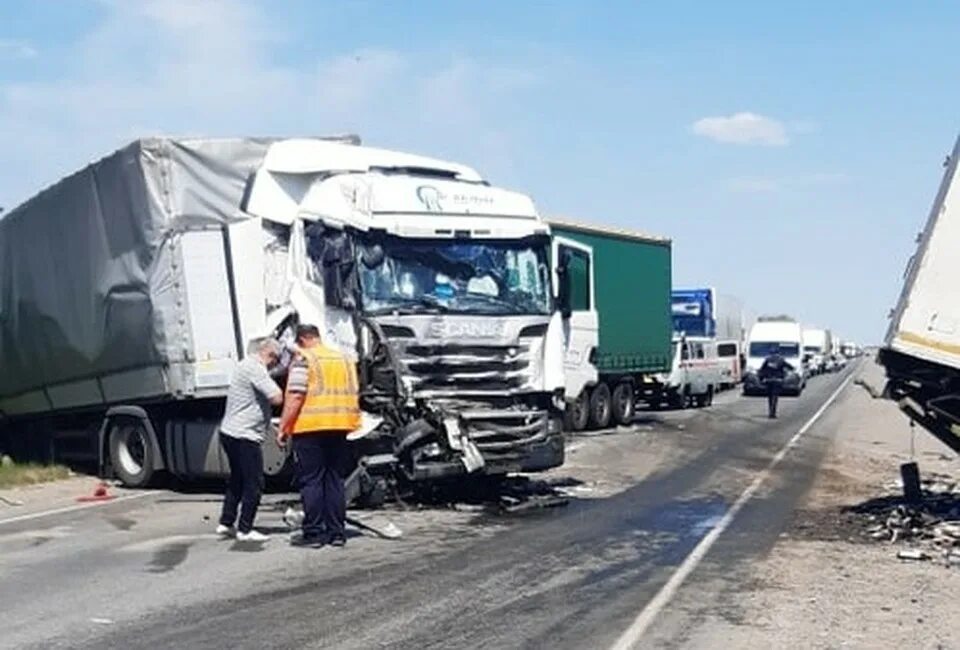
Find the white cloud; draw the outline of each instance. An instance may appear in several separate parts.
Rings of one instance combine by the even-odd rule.
[[[695,121],[691,127],[693,133],[721,143],[744,145],[782,146],[788,144],[789,140],[785,126],[780,122],[772,118],[749,112],[741,112],[728,116],[706,117]]]
[[[365,48],[296,63],[278,63],[273,48],[287,36],[264,4],[234,0],[206,0],[200,9],[189,0],[99,1],[103,19],[76,43],[68,44],[68,56],[60,67],[63,76],[52,81],[0,83],[0,139],[11,154],[0,180],[0,204],[9,208],[50,182],[138,136],[160,133],[206,135],[314,135],[357,131],[368,143],[463,160],[479,167],[510,168],[511,138],[501,127],[538,77],[523,66],[496,66],[472,60],[402,53],[387,49]]]
[[[18,60],[34,58],[38,56],[38,52],[32,45],[25,41],[12,39],[6,39],[0,38],[0,60],[9,59]]]

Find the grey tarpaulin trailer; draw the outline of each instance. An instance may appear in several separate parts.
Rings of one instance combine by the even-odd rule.
[[[260,230],[227,227],[244,219],[240,209],[249,176],[258,168],[272,139],[190,139],[152,138],[138,140],[50,186],[0,219],[0,408],[9,446],[35,443],[30,436],[48,439],[55,431],[64,453],[87,451],[112,461],[113,470],[128,484],[144,484],[158,468],[186,477],[221,474],[227,466],[213,435],[233,366],[243,354],[246,340],[260,333],[243,331],[245,323],[257,322],[242,315],[263,313],[262,295],[236,289],[246,251],[262,247]],[[279,471],[284,455],[267,448],[268,473]]]

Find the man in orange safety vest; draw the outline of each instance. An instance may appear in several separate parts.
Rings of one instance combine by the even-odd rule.
[[[322,344],[317,326],[299,325],[296,333],[298,352],[289,371],[277,442],[283,445],[291,438],[297,478],[304,509],[302,535],[291,541],[296,545],[317,547],[327,544],[341,547],[346,543],[345,530],[346,508],[344,482],[347,461],[347,435],[360,426],[359,392],[355,365],[338,351]]]

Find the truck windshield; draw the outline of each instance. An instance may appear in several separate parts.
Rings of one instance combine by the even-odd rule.
[[[767,342],[751,342],[749,352],[751,357],[766,357],[772,354],[777,353],[785,357],[795,357],[799,356],[800,347],[798,343],[794,342]]]
[[[364,249],[360,249],[360,278],[364,311],[373,315],[387,313],[444,313],[510,315],[548,315],[551,309],[547,252],[549,240],[545,238],[530,238],[522,240],[430,240],[389,237],[380,244],[384,255],[375,257],[375,263],[364,262]]]

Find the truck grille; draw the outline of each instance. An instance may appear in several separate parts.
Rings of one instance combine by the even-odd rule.
[[[517,410],[485,410],[483,411],[465,411],[460,414],[462,424],[465,428],[468,436],[485,456],[513,456],[522,452],[523,447],[544,440],[548,431],[548,416],[545,411]]]
[[[529,383],[530,351],[527,345],[499,346],[459,345],[429,345],[411,344],[401,348],[401,362],[403,377],[415,393],[437,395],[471,392],[475,393],[512,391],[521,389]]]

